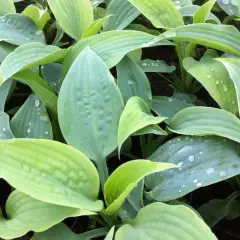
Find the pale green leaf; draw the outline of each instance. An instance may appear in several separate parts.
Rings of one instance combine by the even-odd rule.
[[[151,114],[151,110],[150,108],[145,101],[138,97],[133,97],[128,100],[128,101],[122,114],[119,122],[118,131],[118,150],[120,154],[120,152],[122,145],[127,139],[130,136],[136,132],[150,125],[155,125],[160,123],[166,119],[165,117],[155,117]]]
[[[151,87],[148,79],[146,75],[142,69],[133,60],[127,56],[125,56],[119,63],[117,66],[117,83],[120,90],[122,94],[124,102],[126,103],[130,98],[134,96],[138,96],[142,98],[150,107],[152,103],[152,96]]]
[[[230,15],[234,15],[240,17],[240,2],[237,0],[231,0],[227,1],[221,0],[217,0],[217,2],[219,5],[226,13]]]
[[[7,56],[7,55],[11,53],[16,47],[16,46],[3,41],[1,42],[0,43],[0,64]]]
[[[214,58],[218,56],[217,52],[213,50],[208,50],[199,62],[190,57],[183,60],[183,65],[187,72],[193,76],[197,80],[198,80],[209,93],[213,99],[217,102],[220,107],[234,114],[238,112],[237,98],[235,89],[234,84],[225,68],[221,63],[217,62]]]
[[[47,9],[44,10],[39,8],[37,5],[28,5],[21,14],[27,17],[28,17],[34,22],[38,29],[43,29],[46,24],[51,18],[49,13]],[[41,33],[39,30],[39,34]]]
[[[91,215],[95,213],[93,213],[79,209],[56,205],[40,201],[35,199],[16,190],[11,193],[7,201],[6,206],[6,212],[8,219],[4,219],[1,215],[0,220],[0,237],[6,239],[13,239],[20,237],[24,235],[30,231],[40,232],[44,231],[65,219],[65,218],[72,217],[87,215]]]
[[[44,43],[45,41],[43,33],[39,34],[36,26],[32,21],[32,20],[27,17],[23,16],[19,14],[9,14],[3,17],[0,17],[0,42],[3,41],[16,45],[22,45],[28,43],[36,42],[40,42]]]
[[[197,214],[192,210],[188,207],[181,205],[168,205],[163,203],[157,202],[149,205],[140,210],[136,218],[127,222],[128,223],[119,228],[114,239],[119,240],[131,240],[135,239],[142,240],[185,240],[218,240],[211,231],[211,230]]]
[[[108,31],[117,29],[121,30],[128,26],[132,21],[140,15],[140,13],[129,1],[125,0],[112,0],[108,5],[106,14],[108,15],[113,14],[113,16],[104,23],[104,30]]]
[[[28,138],[47,139],[52,140],[53,138],[52,128],[50,120],[48,114],[44,105],[40,100],[39,98],[34,95],[30,95],[29,97],[18,111],[11,120],[10,124],[12,132],[16,138]]]
[[[34,139],[15,139],[13,140],[6,140],[0,141],[0,150],[1,154],[0,159],[0,176],[6,180],[11,185],[18,190],[32,197],[45,202],[71,207],[79,208],[91,211],[99,211],[102,209],[103,205],[101,201],[97,200],[99,189],[99,177],[96,169],[89,159],[84,154],[69,146],[58,142],[46,140]]]
[[[187,135],[199,135],[197,136],[206,135],[213,135],[225,137],[240,143],[240,120],[235,116],[229,112],[224,110],[215,108],[207,107],[190,107],[177,113],[172,119],[170,125],[170,130],[175,133]]]
[[[0,67],[0,78],[2,77],[3,81],[4,81],[11,77],[18,72],[25,69],[44,64],[46,64],[62,60],[66,54],[68,50],[61,49],[55,46],[50,46],[52,45],[46,46],[41,43],[31,43],[20,46],[17,48],[5,58]]]
[[[127,53],[137,49],[143,48],[150,47],[157,43],[153,40],[157,37],[143,32],[137,31],[127,30],[121,31],[123,30],[116,30],[114,31],[110,31],[101,33],[95,36],[89,37],[84,39],[80,41],[74,46],[70,49],[65,59],[63,73],[65,77],[65,75],[76,58],[83,49],[88,46],[100,56],[110,69],[117,64]],[[172,43],[165,41],[161,41],[156,44],[161,45],[172,45]]]
[[[159,36],[159,40],[168,39],[182,41],[187,41],[212,48],[240,57],[240,46],[238,40],[240,37],[240,33],[236,27],[228,25],[219,25],[207,23],[199,23],[197,24],[191,24],[183,26],[178,27],[174,29],[169,30],[165,32]]]
[[[214,5],[216,1],[217,0],[209,0],[199,8],[196,12],[193,18],[193,22],[196,23],[202,23],[206,22],[207,18],[208,19],[211,12],[211,10]]]
[[[154,27],[159,28],[174,28],[179,26],[184,25],[183,19],[182,18],[177,8],[171,0],[127,0],[131,3],[146,17],[150,20]]]
[[[7,114],[4,112],[0,111],[0,139],[10,139],[14,138],[14,136],[10,128],[9,123],[9,118],[8,114]]]
[[[167,142],[156,150],[149,158],[150,159],[155,162],[164,162],[177,164],[181,167],[177,169],[168,170],[160,174],[154,174],[145,178],[145,184],[148,190],[149,197],[158,201],[170,201],[181,197],[195,190],[227,179],[237,175],[240,173],[240,161],[238,144],[232,141],[223,138],[211,136],[201,137],[182,136],[173,139]]]
[[[2,16],[13,13],[16,13],[16,10],[14,5],[13,0],[0,0],[0,6],[1,4],[0,12],[0,16]]]
[[[6,104],[7,99],[12,88],[13,87],[15,86],[15,82],[14,84],[13,80],[9,79],[0,86],[0,111],[4,111],[5,107],[5,102]]]
[[[93,11],[92,6],[90,0],[67,0],[69,1],[63,0],[47,0],[48,3],[58,23],[63,30],[70,36],[76,40],[79,40],[82,34],[89,26],[93,21]]]
[[[172,0],[172,1],[176,6],[179,10],[180,7],[188,6],[192,6],[193,2],[192,4],[192,0]]]
[[[113,226],[104,240],[113,240],[115,227]]]
[[[216,60],[222,63],[228,72],[229,75],[235,87],[236,93],[237,95],[238,109],[240,113],[240,87],[239,78],[240,68],[239,70],[240,65],[240,61],[239,59],[229,58],[217,58],[214,60]]]
[[[99,56],[88,47],[78,55],[71,67],[63,83],[59,96],[58,106],[60,126],[63,134],[68,143],[86,154],[89,158],[99,164],[117,147],[117,134],[118,122],[123,109],[123,102],[121,94],[115,82],[106,65]]]
[[[127,200],[131,205],[137,212],[143,207],[143,196],[144,184],[144,180],[140,181],[137,185],[131,192],[127,198]]]
[[[105,214],[110,215],[116,213],[120,208],[123,203],[133,189],[137,186],[138,182],[148,175],[157,172],[163,171],[172,168],[176,168],[177,166],[173,164],[167,163],[155,163],[148,160],[133,160],[122,165],[115,170],[110,176],[106,182],[104,189],[104,195],[107,206],[107,209],[102,212]]]

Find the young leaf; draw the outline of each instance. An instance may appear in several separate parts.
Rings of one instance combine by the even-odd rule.
[[[240,46],[238,40],[236,40],[240,38],[240,33],[237,28],[232,26],[222,25],[218,25],[207,23],[201,23],[197,24],[191,24],[183,26],[178,27],[174,29],[169,30],[165,32],[159,36],[159,40],[168,39],[183,41],[187,41],[205,46],[212,48],[240,57]]]
[[[3,41],[16,45],[22,45],[28,43],[36,42],[40,42],[44,43],[45,42],[43,33],[38,33],[36,26],[32,21],[32,20],[27,17],[23,16],[19,14],[9,14],[3,17],[0,17],[0,42]]]
[[[209,0],[199,8],[196,12],[193,18],[193,22],[196,23],[205,23],[209,16],[211,12],[211,10],[214,5],[216,1],[217,0]]]
[[[119,228],[114,239],[119,240],[130,240],[134,239],[143,240],[179,239],[196,240],[218,240],[211,231],[211,230],[197,214],[192,210],[188,207],[181,205],[168,205],[163,203],[158,202],[149,205],[140,210],[136,218],[127,222],[128,223]]]
[[[4,81],[11,77],[15,74],[20,71],[31,67],[50,63],[62,60],[66,54],[68,50],[61,49],[55,46],[50,46],[52,45],[47,46],[41,43],[31,43],[20,46],[17,48],[5,58],[0,67],[0,78],[2,77],[3,81]]]
[[[235,88],[233,83],[229,76],[228,72],[223,65],[215,60],[214,58],[218,56],[216,51],[212,50],[208,50],[198,63],[194,58],[185,58],[183,61],[183,65],[187,72],[193,76],[197,80],[198,80],[209,93],[211,96],[218,104],[221,108],[234,114],[238,112],[237,98]]]
[[[93,11],[92,6],[90,0],[67,0],[69,1],[63,0],[47,0],[48,3],[58,23],[63,30],[70,36],[76,40],[79,40],[82,34],[89,26],[93,21]]]
[[[13,86],[16,84],[13,85],[13,80],[10,79],[6,81],[0,86],[0,111],[4,111],[5,107],[5,104],[8,97],[10,91],[12,87]]]
[[[104,187],[104,195],[107,206],[107,209],[103,211],[104,214],[109,215],[116,213],[120,208],[123,203],[133,189],[137,186],[138,182],[148,175],[157,172],[172,168],[176,168],[177,166],[173,164],[167,163],[155,163],[148,160],[133,160],[122,165],[116,169],[108,179]]]
[[[171,98],[163,96],[159,96],[157,97],[153,97],[152,106],[152,110],[159,116],[166,117],[166,119],[165,121],[169,124],[170,124],[171,118],[180,111],[186,108],[193,106],[193,105],[179,100],[175,98]]]
[[[171,0],[127,0],[131,3],[146,17],[150,20],[154,27],[159,28],[174,28],[179,26],[184,25],[183,19],[182,18],[179,12],[174,4]]]
[[[119,119],[123,109],[123,102],[121,94],[115,82],[106,65],[99,56],[88,47],[87,47],[78,56],[71,67],[64,81],[59,95],[58,106],[60,127],[65,138],[68,143],[86,154],[90,159],[101,165],[105,159],[117,146],[117,130]]]
[[[0,176],[3,178],[16,189],[32,197],[42,201],[59,205],[83,209],[91,211],[100,211],[103,206],[101,201],[97,200],[99,188],[99,177],[96,169],[89,159],[82,153],[71,147],[61,143],[47,140],[31,139],[15,139],[13,140],[8,140],[0,141],[0,149],[1,153],[0,160]]]
[[[5,113],[1,111],[0,112],[0,139],[4,140],[5,139],[10,139],[14,138],[13,133],[11,131],[9,124],[9,116]]]
[[[232,15],[234,15],[240,17],[240,2],[238,1],[231,1],[217,0],[217,2],[222,9],[224,11],[231,16]]]
[[[13,13],[16,13],[16,10],[14,5],[13,0],[0,0],[0,6],[1,4],[0,12],[0,16],[2,16]]]
[[[229,75],[231,79],[232,80],[236,90],[237,96],[238,108],[240,114],[240,90],[239,75],[240,71],[239,69],[240,65],[240,61],[239,59],[229,58],[218,58],[214,59],[222,63],[228,72]]]
[[[176,114],[172,119],[170,125],[170,130],[175,133],[187,135],[215,135],[225,137],[240,143],[240,121],[237,117],[230,113],[224,110],[215,108],[207,107],[190,107],[183,110]]]
[[[126,103],[132,96],[138,96],[144,100],[150,107],[152,103],[152,98],[151,87],[148,79],[146,75],[140,67],[132,59],[127,56],[125,56],[120,62],[117,66],[117,80],[118,86],[122,94],[124,102]]]
[[[104,240],[113,240],[115,227],[113,226],[109,232]]]
[[[13,133],[16,138],[30,138],[45,139],[49,139],[49,140],[53,139],[52,127],[51,124],[48,114],[44,105],[39,99],[39,98],[34,95],[30,95],[30,96],[18,111],[12,119],[10,123],[11,129]]]
[[[112,17],[105,22],[103,26],[105,31],[113,30],[117,29],[121,30],[128,26],[132,21],[140,15],[140,13],[129,1],[125,0],[112,0],[108,5],[106,14],[109,15],[113,14],[113,17]]]
[[[166,119],[165,117],[155,117],[151,114],[151,110],[147,104],[141,98],[137,97],[133,97],[128,100],[128,101],[122,114],[119,122],[118,131],[118,150],[120,154],[120,152],[122,145],[127,139],[130,136],[136,132],[150,125],[155,125],[160,123]]]
[[[30,18],[34,22],[38,29],[43,29],[46,24],[51,18],[49,13],[47,9],[43,10],[39,8],[35,5],[28,5],[21,14],[25,16]],[[41,33],[40,30],[39,33]]]
[[[58,223],[68,217],[72,217],[88,215],[92,215],[93,213],[79,209],[56,205],[48,203],[43,202],[35,199],[16,190],[12,192],[7,201],[6,207],[6,211],[8,219],[4,219],[3,216],[0,216],[0,237],[6,239],[13,239],[20,237],[24,235],[30,231],[40,232],[44,231]],[[32,218],[34,215],[34,219]]]
[[[156,43],[152,41],[157,37],[143,32],[128,30],[116,30],[114,31],[110,31],[101,33],[95,36],[89,37],[80,41],[70,49],[65,59],[63,72],[64,76],[67,72],[72,64],[79,54],[85,47],[90,46],[92,50],[96,52],[102,59],[106,63],[109,68],[111,68],[117,64],[127,53],[139,48],[150,47]],[[172,45],[172,43],[165,41],[161,41],[156,44],[161,45]]]
[[[169,141],[160,147],[149,157],[152,161],[159,162],[164,162],[178,164],[181,168],[174,170],[166,171],[160,174],[156,174],[149,176],[145,179],[145,184],[148,190],[148,195],[152,198],[158,201],[170,201],[181,197],[201,187],[207,186],[227,179],[237,175],[240,173],[240,159],[239,155],[238,144],[232,141],[218,137],[209,136],[207,137],[192,137],[188,136],[184,137],[182,136]]]

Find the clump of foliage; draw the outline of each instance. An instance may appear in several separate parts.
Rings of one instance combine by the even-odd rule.
[[[1,182],[10,189],[6,198],[1,194],[1,204],[0,237],[4,239],[20,238],[38,240],[62,239],[149,240],[213,240],[217,238],[211,229],[223,219],[234,220],[240,215],[239,189],[240,159],[240,122],[239,118],[240,100],[240,49],[238,23],[240,16],[240,1],[209,0],[205,2],[188,0],[50,0],[23,1],[0,0],[0,170]],[[229,184],[225,196],[215,199],[200,191],[225,182]],[[160,89],[148,79],[165,82],[170,92],[165,95],[151,96]],[[192,200],[196,191],[206,200],[197,203]],[[174,56],[169,62],[161,60],[168,51]],[[80,231],[77,227],[78,221],[86,227]],[[145,57],[150,52],[153,56]]]

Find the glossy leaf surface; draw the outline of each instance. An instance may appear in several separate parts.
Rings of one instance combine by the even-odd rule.
[[[2,140],[6,139],[10,139],[14,138],[14,136],[10,128],[9,123],[9,116],[4,112],[0,111],[0,139]]]

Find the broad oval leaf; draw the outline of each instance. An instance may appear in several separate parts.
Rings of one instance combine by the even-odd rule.
[[[125,0],[112,0],[108,5],[106,14],[109,15],[113,14],[113,17],[109,18],[104,24],[104,30],[108,31],[117,29],[121,30],[128,26],[132,21],[140,15],[140,13],[129,1]]]
[[[113,240],[115,227],[113,226],[109,232],[104,240]]]
[[[19,14],[9,14],[3,17],[0,17],[0,41],[4,41],[15,45],[22,45],[27,43],[36,42],[40,42],[44,43],[45,41],[43,33],[39,33],[37,29],[35,24],[32,21],[32,20],[27,17],[23,16]]]
[[[107,206],[107,209],[102,212],[105,214],[110,215],[116,213],[120,208],[123,203],[133,189],[137,186],[138,182],[148,175],[157,172],[163,171],[172,168],[176,168],[177,166],[173,164],[167,163],[155,163],[148,160],[133,160],[122,165],[115,170],[110,176],[106,182],[104,188],[104,195]]]
[[[14,136],[10,128],[9,123],[9,118],[8,114],[7,114],[4,112],[0,111],[0,139],[10,139],[14,138]]]
[[[240,57],[240,46],[238,40],[236,40],[240,38],[240,33],[237,28],[233,26],[225,25],[219,25],[207,23],[200,23],[196,24],[191,24],[183,26],[178,27],[174,29],[169,30],[158,36],[159,40],[168,39],[183,41],[187,41],[216,49],[236,56]]]
[[[149,205],[140,210],[137,216],[134,220],[128,221],[128,223],[119,228],[114,239],[119,240],[130,240],[134,239],[143,240],[173,240],[177,239],[192,240],[218,240],[211,231],[211,230],[197,214],[192,210],[188,207],[181,205],[168,205],[163,203],[158,202]]]
[[[226,110],[234,114],[238,113],[238,109],[236,91],[232,80],[231,80],[227,71],[223,65],[215,60],[214,58],[219,56],[217,54],[214,50],[208,50],[198,63],[194,58],[185,58],[183,61],[183,65],[187,72],[193,76],[196,80],[200,82],[203,86],[209,93],[214,100],[218,103],[221,108]]]
[[[92,6],[90,0],[67,0],[69,1],[63,0],[47,0],[48,3],[58,23],[63,30],[69,35],[76,40],[79,40],[82,34],[88,27],[93,21],[93,11]]]
[[[67,142],[71,145],[85,153],[89,158],[97,163],[99,163],[107,157],[117,146],[117,132],[118,124],[123,108],[123,102],[121,94],[115,82],[106,65],[99,56],[88,47],[87,47],[78,56],[71,67],[64,81],[59,95],[58,106],[60,126],[63,134]]]
[[[223,138],[211,136],[205,137],[193,137],[187,136],[185,137],[181,136],[169,141],[157,149],[150,157],[148,158],[155,162],[164,162],[178,164],[181,168],[174,170],[166,171],[160,174],[155,174],[150,176],[145,179],[145,183],[147,187],[149,196],[158,201],[170,201],[181,197],[201,187],[207,186],[227,179],[239,174],[240,172],[240,161],[238,144],[232,141]]]
[[[222,9],[228,14],[230,15],[234,15],[240,17],[240,2],[237,0],[217,0],[217,2]]]
[[[0,67],[0,78],[2,77],[3,81],[11,77],[15,74],[20,71],[31,67],[54,62],[59,61],[63,59],[67,52],[67,50],[61,49],[55,46],[50,46],[52,45],[47,46],[41,43],[28,43],[30,44],[25,44],[17,48],[5,58]]]
[[[129,99],[122,114],[119,122],[118,131],[118,150],[120,154],[120,152],[122,145],[127,139],[130,136],[134,133],[150,125],[154,125],[158,124],[162,122],[167,118],[163,117],[155,117],[151,114],[151,110],[149,106],[140,98],[135,96]]]
[[[52,127],[51,124],[47,111],[44,104],[43,104],[39,98],[34,95],[30,95],[29,97],[18,111],[11,120],[10,124],[12,132],[16,138],[30,138],[45,139],[49,139],[49,140],[53,139]]]
[[[90,46],[102,59],[106,63],[109,68],[111,68],[117,64],[127,53],[137,49],[143,48],[150,47],[157,43],[152,41],[157,37],[143,32],[130,30],[115,30],[101,33],[97,35],[86,38],[80,41],[74,46],[70,49],[65,59],[64,64],[63,75],[65,75],[69,69],[71,65],[79,54],[85,47]],[[161,41],[156,44],[161,45],[172,45],[172,43],[165,41]]]
[[[151,87],[148,79],[146,75],[142,69],[133,60],[127,56],[125,56],[119,63],[117,66],[117,80],[118,86],[122,94],[124,102],[126,103],[130,98],[134,96],[138,96],[142,98],[150,107],[152,103],[152,96]]]
[[[16,189],[32,197],[42,201],[59,205],[83,209],[91,211],[100,211],[103,206],[102,201],[97,200],[99,188],[99,177],[96,169],[89,159],[84,154],[73,148],[64,144],[53,141],[36,139],[15,139],[13,140],[4,140],[0,141],[0,149],[1,153],[0,160],[0,176],[3,178]]]
[[[215,135],[225,137],[240,143],[240,121],[237,117],[230,113],[224,110],[215,108],[207,107],[190,107],[182,110],[178,113],[172,118],[169,129],[173,132],[186,135]]]
[[[146,17],[150,20],[154,27],[159,28],[174,28],[179,26],[184,25],[184,23],[182,17],[174,4],[171,0],[127,0],[131,3]]]
[[[0,43],[0,64],[7,56],[7,55],[11,53],[16,47],[16,46],[3,41],[1,42]]]
[[[1,4],[0,12],[0,16],[2,16],[13,13],[16,13],[16,10],[14,5],[13,0],[0,0],[0,6]]]
[[[30,231],[40,232],[44,231],[65,219],[65,218],[72,217],[87,215],[91,215],[95,213],[93,213],[79,209],[56,205],[40,201],[35,199],[16,190],[11,193],[7,201],[6,206],[6,212],[8,219],[4,219],[1,215],[0,218],[0,237],[6,239],[14,239],[20,237],[24,235]],[[32,218],[34,215],[34,219]]]

